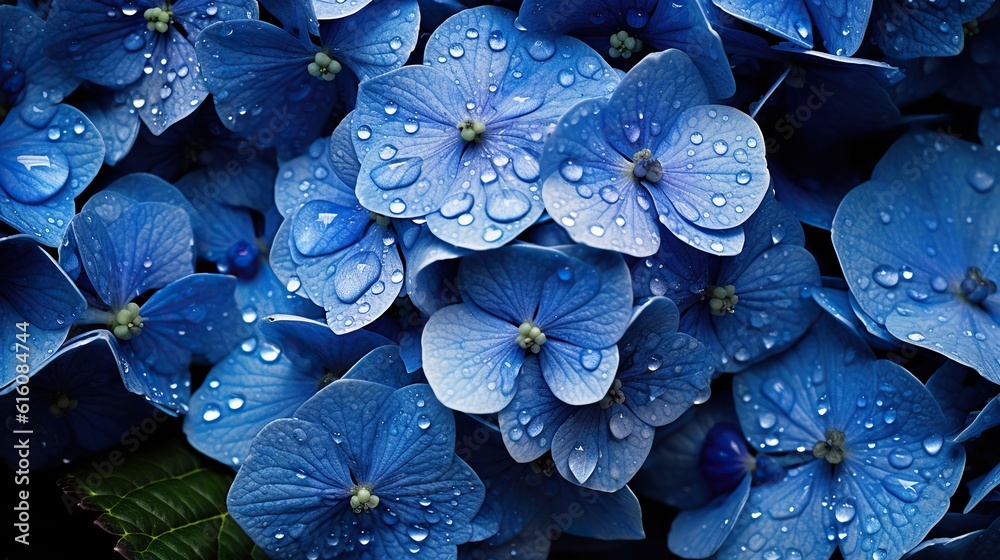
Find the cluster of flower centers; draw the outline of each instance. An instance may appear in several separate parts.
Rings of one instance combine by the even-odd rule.
[[[735,312],[735,307],[739,299],[735,292],[735,288],[732,284],[724,286],[712,286],[706,292],[711,314],[718,316],[725,316],[726,314]]]
[[[556,470],[556,465],[549,452],[529,463],[530,467],[535,474],[542,474],[547,477],[552,476]]]
[[[615,379],[612,384],[607,393],[599,402],[602,409],[606,409],[616,404],[623,404],[626,399],[624,392],[621,390],[622,384],[619,379]]]
[[[482,136],[486,131],[486,125],[481,121],[470,118],[457,124],[456,126],[460,133],[462,139],[467,142],[482,142]]]
[[[144,17],[147,21],[147,29],[161,33],[166,33],[169,28],[169,24],[172,19],[172,13],[168,5],[163,7],[156,7],[145,10]]]
[[[377,507],[380,501],[379,497],[371,492],[370,488],[363,486],[354,486],[350,491],[351,495],[350,504],[353,511],[356,514],[367,512],[371,509]]]
[[[846,436],[843,431],[833,428],[828,428],[825,433],[825,440],[817,442],[813,448],[813,455],[818,458],[824,459],[831,464],[839,464],[843,459],[845,455],[844,446]]]
[[[540,329],[540,328],[529,321],[525,321],[518,327],[518,335],[516,339],[517,344],[523,349],[529,350],[535,354],[539,353],[541,346],[545,344],[546,340],[546,336]]]
[[[113,322],[111,323],[110,328],[116,337],[121,340],[128,340],[142,333],[143,319],[139,314],[141,309],[137,304],[130,302],[114,316]]]
[[[633,158],[633,162],[632,175],[637,179],[644,179],[651,183],[655,183],[661,180],[663,172],[661,163],[657,160],[652,158],[652,152],[648,149],[643,149],[636,153]]]
[[[982,271],[977,268],[971,267],[967,269],[966,277],[961,282],[960,287],[965,298],[971,303],[981,303],[997,292],[997,286],[995,282],[984,277]]]
[[[62,392],[57,392],[55,399],[49,404],[49,411],[54,417],[59,418],[76,408],[78,404],[77,400],[69,398],[69,396]]]
[[[630,36],[627,31],[623,30],[611,35],[610,40],[610,47],[608,53],[610,58],[615,59],[619,58],[628,59],[635,53],[639,52],[642,48],[642,41],[636,37]]]
[[[314,60],[307,65],[307,70],[310,75],[325,81],[332,81],[342,69],[342,65],[328,54],[324,52],[317,52],[314,57]]]

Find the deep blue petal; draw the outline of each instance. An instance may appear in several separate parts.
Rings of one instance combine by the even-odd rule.
[[[406,62],[417,43],[419,23],[419,10],[416,0],[384,0],[375,3],[353,16],[326,22],[320,26],[322,45],[330,49],[330,55],[352,69],[362,81],[400,67]],[[322,13],[323,2],[319,0],[314,4],[318,13]],[[320,14],[320,19],[327,19]]]
[[[742,511],[750,494],[752,477],[746,474],[738,487],[730,493],[722,495],[701,508],[684,510],[673,520],[668,537],[668,546],[673,553],[685,558],[707,558],[714,554],[723,543],[735,526],[735,521]]]
[[[46,252],[27,236],[10,236],[0,240],[0,261],[5,263],[5,270],[0,276],[0,311],[3,321],[0,331],[4,337],[3,350],[0,358],[3,374],[0,378],[0,394],[8,392],[17,385],[17,364],[27,364],[27,376],[35,374],[63,342],[73,322],[86,308],[86,302],[77,288]]]
[[[104,144],[96,128],[78,109],[65,105],[46,107],[26,104],[14,107],[0,126],[0,219],[17,229],[35,236],[45,245],[58,246],[75,210],[73,199],[80,194],[97,174],[104,156]]]
[[[498,415],[498,421],[504,444],[513,459],[521,463],[526,463],[541,457],[551,448],[555,432],[573,412],[573,407],[567,405],[553,395],[541,374],[537,358],[530,357],[525,360],[518,378],[518,387],[513,399]]]
[[[318,371],[327,370],[335,373],[339,376],[344,374],[364,356],[377,347],[390,345],[391,341],[381,335],[364,330],[359,330],[339,335],[333,333],[325,323],[289,315],[274,315],[261,319],[259,327],[262,334],[277,345],[288,359],[300,369]]]
[[[827,539],[825,532],[829,524],[830,509],[822,504],[833,494],[833,483],[829,463],[817,460],[789,470],[783,480],[753,487],[749,497],[730,534],[718,551],[718,558],[739,558],[758,553],[766,555],[772,550],[784,557],[797,553],[804,558],[829,558],[836,546],[835,542]]]
[[[162,202],[136,202],[119,196],[114,203],[96,204],[83,210],[73,221],[71,225],[86,272],[102,300],[115,312],[146,291],[162,287],[179,278],[194,272],[191,221],[183,210]]]
[[[184,429],[189,441],[196,449],[219,461],[237,468],[242,464],[250,450],[252,440],[265,425],[276,419],[291,417],[297,408],[316,392],[320,374],[316,371],[300,369],[282,357],[268,362],[255,352],[236,350],[211,370],[202,385],[191,397],[190,410],[184,421]]]
[[[800,0],[771,0],[764,2],[751,2],[743,0],[713,0],[715,6],[736,17],[806,48],[812,48],[813,44],[812,26],[810,16],[805,3]]]
[[[578,408],[557,430],[552,443],[552,457],[561,475],[568,480],[585,487],[600,491],[611,492],[621,489],[639,469],[649,452],[653,441],[653,429],[644,423],[625,407],[615,405],[604,410],[599,404]]]
[[[968,418],[972,412],[982,410],[985,404],[993,399],[1000,390],[996,385],[977,375],[975,371],[954,362],[949,361],[942,366],[927,380],[926,385],[943,412],[947,424],[944,434],[947,438],[956,435],[966,427]]]

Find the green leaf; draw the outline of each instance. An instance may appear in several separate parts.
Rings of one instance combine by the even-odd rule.
[[[147,445],[133,454],[112,453],[97,469],[81,469],[70,474],[62,481],[64,492],[83,496],[79,504],[82,508],[102,511],[96,523],[106,531],[121,537],[115,550],[129,560],[185,560],[193,558],[227,560],[266,558],[228,514],[225,500],[234,475],[209,465],[182,443],[174,441],[163,445]]]

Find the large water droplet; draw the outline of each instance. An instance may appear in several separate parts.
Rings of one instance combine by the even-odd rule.
[[[884,265],[875,269],[872,274],[872,278],[881,286],[888,288],[894,287],[899,282],[899,273],[893,268]]]

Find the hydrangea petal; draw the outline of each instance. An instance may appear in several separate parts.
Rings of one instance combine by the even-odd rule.
[[[526,463],[539,458],[551,448],[555,433],[567,418],[573,413],[573,409],[557,398],[552,393],[542,376],[537,358],[531,357],[524,360],[518,379],[518,387],[513,399],[498,415],[498,421],[504,444],[513,459],[521,463]]]
[[[577,409],[557,430],[552,443],[552,456],[561,475],[568,480],[597,491],[612,492],[623,488],[639,469],[649,452],[653,441],[653,429],[646,425],[625,407],[615,406],[604,409],[597,405]]]
[[[73,199],[80,194],[97,174],[104,156],[104,144],[95,126],[78,109],[65,105],[42,107],[33,105],[15,107],[0,126],[0,219],[19,230],[34,236],[48,246],[58,246],[75,210]]]
[[[663,167],[663,178],[649,189],[660,214],[668,214],[663,198],[667,198],[675,209],[687,220],[704,229],[725,229],[734,227],[745,222],[761,203],[768,189],[770,178],[765,159],[763,136],[755,121],[740,111],[723,106],[707,105],[689,109],[680,114],[669,135],[669,148],[662,154],[656,153]]]
[[[3,366],[3,375],[0,379],[0,394],[8,392],[16,387],[17,364],[27,364],[29,375],[36,373],[64,341],[73,322],[86,308],[86,301],[76,287],[48,254],[27,236],[11,236],[0,239],[0,261],[4,262],[5,269],[0,278],[0,314],[3,321],[0,331],[6,342],[0,360]],[[19,334],[23,335],[24,343],[18,346]],[[28,326],[23,330],[20,325],[26,322]],[[23,362],[17,359],[19,355],[26,358]]]
[[[801,466],[789,469],[780,481],[760,485],[752,488],[742,513],[737,518],[731,533],[718,551],[718,558],[742,558],[751,553],[767,555],[773,551],[782,556],[795,556],[795,551],[803,558],[829,558],[836,546],[835,542],[827,539],[822,530],[828,525],[829,510],[821,504],[833,494],[833,483],[829,464],[824,461],[812,461]]]
[[[431,316],[424,329],[422,337],[422,359],[427,379],[438,398],[450,408],[471,413],[491,413],[500,411],[513,399],[517,385],[517,377],[524,360],[524,352],[516,345],[517,326],[499,319],[467,304],[458,304],[440,309]]]
[[[720,547],[736,525],[734,521],[738,518],[746,503],[750,494],[752,477],[748,475],[743,478],[738,488],[731,492],[720,496],[705,506],[695,509],[682,510],[673,521],[668,536],[668,546],[673,553],[684,558],[706,558],[712,556]]]
[[[614,345],[604,348],[585,348],[559,340],[549,339],[539,354],[539,358],[544,378],[555,396],[567,404],[576,405],[583,405],[597,402],[605,395],[613,382],[619,363],[618,348]]]
[[[361,10],[355,16],[326,22],[321,26],[321,40],[323,45],[331,48],[331,54],[354,71],[361,81],[387,72],[404,64],[417,44],[419,16],[417,0],[383,0],[372,4],[368,9]]]

